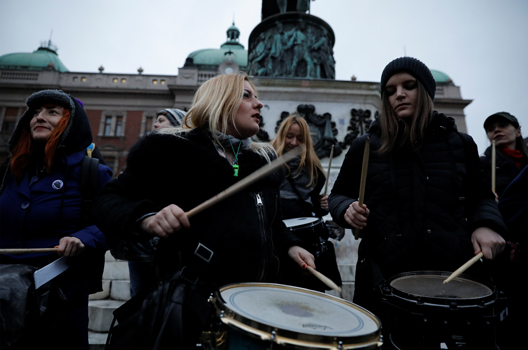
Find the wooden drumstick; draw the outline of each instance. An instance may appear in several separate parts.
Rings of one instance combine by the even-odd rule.
[[[19,254],[38,253],[42,253],[57,252],[57,248],[14,248],[10,249],[0,249],[0,254]]]
[[[491,162],[492,160],[491,169],[491,181],[492,191],[495,195],[496,193],[496,151],[495,140],[493,140],[492,143],[492,153]]]
[[[457,277],[470,267],[476,262],[483,257],[483,254],[484,253],[480,252],[467,262],[451,274],[448,278],[443,281],[443,284],[445,284]]]
[[[307,265],[306,269],[310,272],[330,288],[337,291],[337,292],[341,293],[342,289],[338,286],[330,279],[311,267]]]
[[[334,145],[332,145],[332,146],[329,158],[329,162],[328,166],[327,177],[325,186],[324,195],[325,197],[327,194],[327,192],[329,180],[331,168],[331,165],[333,157]]]
[[[299,146],[274,160],[270,163],[264,166],[228,188],[220,193],[187,212],[186,213],[187,217],[189,218],[195,215],[239,191],[255,182],[261,178],[285,164],[301,154],[305,148],[303,145],[299,145]]]
[[[368,169],[369,154],[370,144],[370,138],[368,135],[365,144],[363,158],[361,175],[360,182],[360,187],[359,194],[358,203],[360,207],[363,205],[364,196],[366,184],[366,177]],[[355,229],[354,236],[356,240],[359,239],[360,231],[360,229]]]

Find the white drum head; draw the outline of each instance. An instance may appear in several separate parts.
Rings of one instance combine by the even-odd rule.
[[[318,221],[319,219],[315,217],[301,217],[299,218],[295,218],[283,220],[284,224],[289,228],[294,227],[298,227],[312,224]]]
[[[358,306],[345,300],[322,293],[300,288],[276,284],[246,284],[229,285],[222,288],[220,293],[225,302],[223,306],[225,314],[244,324],[266,332],[271,330],[275,331],[277,335],[292,339],[298,339],[320,343],[340,341],[347,345],[356,341],[363,343],[371,341],[378,343],[380,331],[380,321],[374,315]]]

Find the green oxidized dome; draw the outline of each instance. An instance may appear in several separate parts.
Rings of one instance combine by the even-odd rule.
[[[208,66],[215,69],[224,62],[228,58],[232,59],[240,68],[247,67],[248,63],[248,52],[241,43],[240,45],[239,38],[240,32],[237,27],[233,24],[227,31],[227,41],[221,45],[220,49],[204,49],[195,51],[189,54],[186,61],[185,66],[193,65],[196,66]]]
[[[446,74],[442,72],[435,70],[431,70],[431,72],[436,83],[452,83],[452,81],[450,77]]]
[[[0,68],[3,69],[30,70],[44,70],[53,69],[60,72],[68,72],[68,70],[58,57],[56,52],[52,47],[51,49],[51,43],[47,46],[42,46],[32,53],[13,53],[0,56]]]

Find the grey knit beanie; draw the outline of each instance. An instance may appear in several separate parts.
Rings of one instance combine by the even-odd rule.
[[[167,108],[157,112],[157,115],[163,114],[168,119],[172,126],[177,127],[181,126],[182,124],[183,118],[184,118],[186,114],[187,113],[179,109]]]
[[[436,87],[436,83],[429,68],[424,63],[417,59],[412,57],[400,57],[390,62],[384,69],[381,77],[380,92],[383,95],[386,84],[390,77],[399,72],[407,72],[412,75],[420,81],[433,101],[435,95]]]

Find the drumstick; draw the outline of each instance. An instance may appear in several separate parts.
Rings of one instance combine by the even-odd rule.
[[[361,175],[360,182],[360,187],[359,194],[358,203],[360,207],[363,205],[363,201],[364,197],[366,182],[366,178],[368,167],[370,142],[370,138],[368,135],[365,144],[363,158]],[[356,240],[359,238],[360,230],[361,229],[355,229],[355,231],[354,236]]]
[[[328,187],[330,173],[332,160],[333,158],[334,145],[332,145],[332,146],[329,158],[329,162],[328,167],[327,176],[324,193],[325,197],[327,195],[327,191]]]
[[[454,272],[446,279],[443,282],[444,285],[460,275],[462,273],[476,262],[483,257],[483,253],[481,252],[480,252],[467,262],[464,264]]]
[[[311,267],[307,265],[306,268],[309,272],[310,272],[325,284],[332,289],[337,291],[337,292],[341,293],[341,288],[338,286],[330,279]]]
[[[303,145],[299,145],[299,146],[274,160],[270,163],[264,166],[228,188],[220,193],[187,212],[186,213],[187,217],[189,218],[208,208],[222,200],[248,186],[264,176],[290,161],[301,154],[305,148]]]
[[[492,191],[495,195],[496,193],[496,153],[495,140],[493,140],[492,143],[492,157],[491,174],[491,181]]]
[[[57,248],[15,248],[11,249],[0,249],[0,254],[19,254],[38,253],[42,253],[57,252]]]

